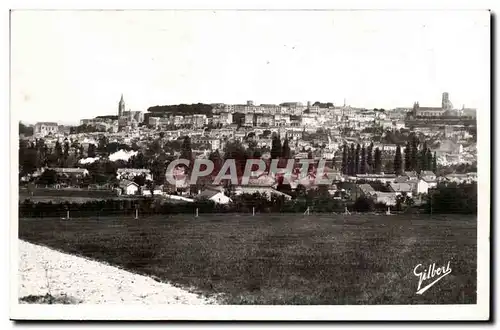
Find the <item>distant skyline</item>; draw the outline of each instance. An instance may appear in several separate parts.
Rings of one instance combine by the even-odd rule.
[[[11,110],[15,118],[24,122],[51,121],[76,125],[80,119],[117,113],[119,97],[123,93],[127,109],[145,111],[151,106],[185,103],[243,103],[252,99],[256,104],[267,103],[322,101],[340,105],[344,103],[357,107],[378,108],[411,107],[417,100],[421,106],[441,106],[441,93],[448,92],[453,105],[477,108],[480,115],[488,103],[490,66],[490,17],[487,11],[131,11],[13,11],[11,21]]]

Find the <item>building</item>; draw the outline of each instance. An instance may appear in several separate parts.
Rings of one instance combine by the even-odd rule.
[[[121,193],[125,195],[135,195],[138,193],[139,189],[138,185],[134,182],[127,180],[121,180],[119,184],[120,190],[121,188]]]
[[[356,186],[360,194],[365,196],[368,197],[369,197],[375,194],[376,192],[374,188],[371,185],[367,184],[360,184]]]
[[[406,182],[404,183],[390,183],[389,186],[391,190],[391,191],[396,193],[396,195],[400,194],[405,193],[410,197],[412,196],[413,187],[411,183]]]
[[[442,95],[442,109],[446,111],[447,110],[452,110],[453,108],[453,106],[450,100],[449,101],[449,96],[448,92],[444,92]]]
[[[388,206],[395,206],[396,204],[396,200],[397,194],[393,192],[381,192],[377,191],[373,196],[373,199],[375,203],[380,203],[385,204]]]
[[[379,181],[383,183],[386,183],[395,182],[396,178],[396,174],[356,174],[356,178],[360,180],[373,181]]]
[[[207,199],[212,201],[217,204],[227,204],[231,202],[232,202],[231,198],[225,195],[223,191],[219,190],[207,189],[202,192],[196,196],[196,199]]]
[[[163,191],[163,186],[161,185],[155,185],[157,186],[153,187],[153,195],[156,196],[161,196],[164,194]],[[145,196],[151,196],[151,190],[146,187],[143,187],[142,191],[142,195]]]
[[[221,112],[220,115],[220,119],[219,119],[221,124],[223,125],[227,125],[232,124],[233,120],[233,116],[232,113],[228,112]]]
[[[420,107],[419,102],[415,102],[413,108],[413,115],[416,117],[438,117],[443,116],[446,110],[444,110],[440,107]]]
[[[449,98],[449,94],[445,91],[442,95],[442,102],[441,107],[420,107],[418,102],[415,102],[413,108],[413,117],[439,117],[445,115],[453,110],[453,106]]]
[[[412,189],[412,193],[414,197],[415,196],[419,194],[427,194],[429,189],[429,184],[425,181],[421,179],[417,180],[413,180],[406,182],[411,185]]]
[[[120,180],[125,179],[132,180],[137,176],[144,175],[146,180],[153,180],[151,172],[149,169],[142,169],[124,168],[121,168],[117,169],[117,179]]]
[[[35,124],[34,129],[34,135],[38,137],[44,137],[44,136],[57,134],[59,131],[59,127],[57,123],[53,122],[39,122]]]
[[[420,176],[422,179],[428,182],[436,181],[436,176],[434,172],[430,171],[421,171]]]
[[[52,170],[57,173],[58,176],[68,177],[72,177],[81,178],[89,175],[89,171],[87,169],[81,168],[49,168]]]
[[[125,111],[125,104],[123,96],[123,94],[122,93],[121,98],[119,102],[118,109],[118,117],[121,117]]]
[[[270,187],[265,187],[245,186],[235,186],[235,194],[237,195],[246,194],[250,194],[259,193],[265,195],[269,199],[267,200],[271,200],[272,196],[272,195],[283,196],[286,200],[290,200],[291,196],[288,195],[281,192]]]
[[[445,176],[445,182],[456,183],[458,184],[463,183],[470,184],[474,182],[477,182],[477,173],[475,172],[471,172],[465,174],[457,173],[449,174]]]

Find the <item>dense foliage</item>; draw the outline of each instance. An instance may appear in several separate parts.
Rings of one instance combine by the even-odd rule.
[[[153,114],[162,114],[183,115],[204,114],[211,118],[213,106],[206,104],[198,103],[196,104],[187,104],[155,106],[150,107],[147,111]]]

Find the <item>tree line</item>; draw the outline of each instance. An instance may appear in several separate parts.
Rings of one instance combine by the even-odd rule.
[[[33,202],[28,199],[19,203],[19,216],[40,218],[47,217],[63,217],[69,209],[71,217],[120,216],[130,215],[132,217],[137,209],[141,215],[168,214],[194,214],[196,209],[201,213],[252,213],[254,209],[258,213],[303,213],[308,207],[311,212],[326,213],[343,213],[346,207],[350,212],[382,212],[387,210],[387,205],[375,202],[367,197],[362,196],[353,201],[334,199],[323,189],[316,189],[304,193],[292,200],[286,200],[283,196],[273,195],[269,199],[267,195],[257,193],[233,196],[233,202],[226,205],[217,204],[207,199],[199,199],[192,203],[176,203],[154,198],[116,199],[98,200],[82,203],[69,203]],[[427,197],[427,203],[422,207],[417,207],[404,196],[398,197],[394,211],[407,211],[437,214],[477,214],[477,184],[452,184],[450,185],[440,185],[431,191]]]
[[[395,174],[400,175],[405,171],[414,171],[418,173],[422,171],[432,171],[436,174],[437,166],[436,152],[432,153],[426,142],[420,143],[417,137],[413,135],[412,141],[408,141],[404,150],[404,159],[403,157],[400,145],[397,145],[395,154],[391,166]],[[373,141],[368,147],[362,146],[358,144],[355,146],[353,142],[350,147],[345,143],[342,148],[342,159],[341,172],[346,175],[367,174],[378,174],[382,172],[382,152],[378,147],[374,149]]]

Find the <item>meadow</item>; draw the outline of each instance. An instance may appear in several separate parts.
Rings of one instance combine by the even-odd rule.
[[[459,304],[476,302],[476,216],[452,215],[396,215],[354,214],[349,216],[328,214],[265,214],[253,216],[245,214],[201,215],[196,218],[192,215],[181,215],[142,217],[136,221],[133,217],[96,217],[65,220],[58,218],[28,218],[19,220],[19,238],[31,242],[104,262],[209,296],[217,294],[222,304],[312,304],[316,305],[351,304]],[[418,278],[413,272],[418,263],[425,267],[435,262],[438,267],[449,261],[452,272],[421,295],[417,295]]]

